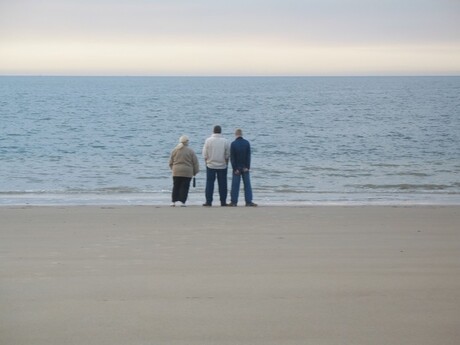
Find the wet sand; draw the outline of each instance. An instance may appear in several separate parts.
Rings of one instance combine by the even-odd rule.
[[[195,206],[185,208],[155,207],[92,207],[0,207],[0,345],[65,345],[212,344],[284,345],[293,344],[372,344],[457,345],[460,341],[460,206],[379,207],[310,207],[206,208]]]

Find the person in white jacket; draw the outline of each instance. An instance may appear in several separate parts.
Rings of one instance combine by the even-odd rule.
[[[212,206],[214,190],[214,185],[217,176],[221,206],[227,206],[226,200],[228,192],[227,187],[227,172],[230,153],[230,142],[221,135],[222,131],[221,126],[215,125],[212,136],[206,139],[202,153],[205,161],[207,173],[206,180],[206,189],[205,191],[206,201],[202,206]]]

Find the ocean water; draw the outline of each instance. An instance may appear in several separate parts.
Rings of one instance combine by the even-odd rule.
[[[43,204],[130,204],[161,205],[169,202],[172,180],[168,165],[169,154],[183,133],[189,136],[190,144],[200,158],[202,172],[197,176],[197,188],[190,188],[189,203],[198,205],[204,201],[205,169],[201,156],[202,145],[216,123],[222,125],[224,137],[233,140],[233,130],[240,126],[253,148],[252,179],[255,201],[263,205],[332,204],[460,204],[460,77],[209,77],[0,77],[0,205]]]

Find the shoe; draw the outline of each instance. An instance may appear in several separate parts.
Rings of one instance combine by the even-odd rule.
[[[169,205],[172,207],[175,207],[175,205],[176,207],[175,202],[173,202]]]
[[[180,206],[181,207],[186,207],[186,204],[182,202]]]
[[[201,206],[207,207],[211,207],[213,205],[206,203],[205,203]]]
[[[247,203],[246,206],[249,207],[257,207],[258,205],[252,202],[251,203]]]
[[[235,203],[230,203],[226,205],[229,207],[237,207],[237,204]]]

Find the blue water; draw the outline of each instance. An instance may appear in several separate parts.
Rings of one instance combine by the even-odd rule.
[[[233,140],[233,129],[240,126],[253,148],[252,178],[255,202],[266,204],[460,204],[460,77],[308,77],[288,78],[248,77],[244,78],[130,77],[0,77],[0,204],[163,204],[169,201],[172,182],[168,165],[169,154],[183,133],[190,137],[190,144],[200,157],[203,142],[211,133],[213,125],[221,124],[225,138]],[[191,190],[189,204],[201,204],[204,200],[205,175],[202,171],[197,178],[197,187]]]

